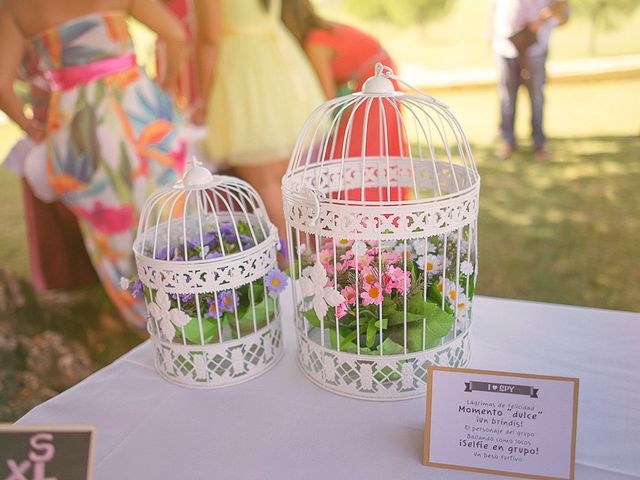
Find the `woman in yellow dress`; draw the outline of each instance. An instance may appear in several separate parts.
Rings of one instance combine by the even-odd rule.
[[[302,49],[280,20],[280,0],[195,0],[197,22],[196,55],[200,98],[196,105],[193,120],[197,123],[205,120],[210,132],[205,144],[209,155],[215,162],[227,164],[233,172],[253,185],[262,197],[270,217],[284,238],[285,230],[280,184],[300,128],[313,109],[323,102],[323,95],[317,79]]]

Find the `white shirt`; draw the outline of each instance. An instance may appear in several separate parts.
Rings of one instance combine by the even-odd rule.
[[[518,58],[518,52],[514,45],[508,38],[521,30],[529,23],[537,19],[542,9],[551,6],[551,0],[490,0],[494,9],[492,47],[495,54],[507,58]],[[527,56],[535,56],[544,54],[548,48],[549,40],[552,30],[560,22],[553,17],[541,24],[537,34],[537,42],[529,47],[526,52]]]

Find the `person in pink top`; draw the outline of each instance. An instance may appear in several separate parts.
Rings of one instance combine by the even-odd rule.
[[[319,77],[323,90],[327,98],[333,98],[338,95],[350,91],[359,91],[365,81],[373,74],[376,63],[380,62],[396,71],[396,65],[376,38],[349,25],[329,22],[316,15],[308,0],[284,0],[282,13],[284,22],[303,47]]]
[[[397,72],[397,67],[390,56],[376,38],[351,26],[327,21],[316,14],[309,0],[282,0],[282,20],[304,49],[319,79],[324,93],[327,99],[360,91],[365,81],[375,73],[375,66],[379,62]],[[368,111],[362,103],[351,111],[353,118],[348,152],[335,152],[336,156],[360,157],[362,153],[362,140],[366,142],[366,156],[406,156],[408,151],[407,144],[398,128],[398,109],[389,101],[385,100],[380,106],[376,101]],[[381,117],[386,125],[386,134],[382,140],[379,128],[368,128],[363,140],[363,127],[366,121],[370,125],[379,125]],[[341,146],[347,125],[342,125],[338,132],[337,144]],[[385,200],[377,198],[378,192],[376,188],[366,194],[367,200]],[[344,115],[345,121],[351,115]]]

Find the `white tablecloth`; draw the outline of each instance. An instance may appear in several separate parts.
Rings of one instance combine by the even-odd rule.
[[[350,399],[324,391],[308,381],[297,368],[290,314],[285,314],[286,355],[274,369],[259,378],[237,386],[214,390],[190,390],[163,381],[152,368],[152,346],[148,341],[74,387],[29,412],[19,423],[89,423],[97,426],[96,479],[365,479],[472,479],[503,478],[483,474],[428,468],[421,465],[425,411],[424,398],[397,402],[374,402]],[[472,368],[580,377],[576,479],[640,480],[640,314],[480,297],[474,299],[474,321],[472,341]]]

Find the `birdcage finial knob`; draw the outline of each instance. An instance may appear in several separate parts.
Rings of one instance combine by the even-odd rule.
[[[202,162],[198,161],[195,156],[192,159],[192,166],[184,173],[183,178],[183,185],[188,187],[192,187],[201,185],[205,185],[211,182],[213,178],[212,174],[209,170],[202,166]]]
[[[393,70],[381,63],[377,63],[375,67],[375,75],[366,80],[362,88],[362,93],[369,94],[393,94],[395,90],[394,86],[389,77],[393,77]]]

